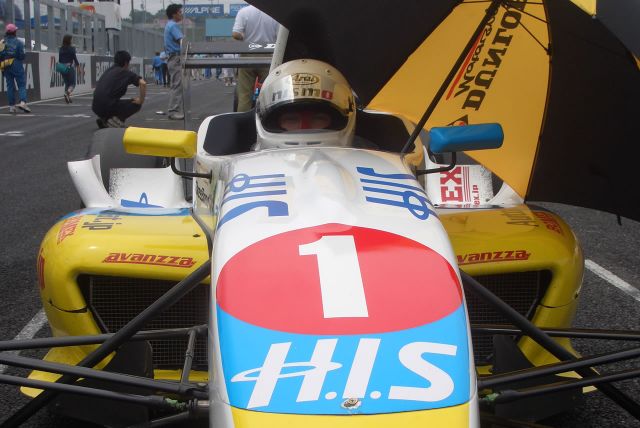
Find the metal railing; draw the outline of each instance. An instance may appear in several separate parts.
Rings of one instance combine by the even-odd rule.
[[[40,51],[57,53],[59,47],[65,34],[73,34],[73,44],[79,53],[102,55],[112,55],[118,50],[128,50],[133,57],[152,57],[156,51],[163,50],[163,33],[157,30],[153,30],[129,23],[123,21],[121,31],[106,28],[105,16],[53,0],[5,0],[5,22],[14,22],[19,26],[18,36],[25,38],[25,50],[30,51]],[[22,5],[22,20],[16,17],[16,9],[14,5]]]

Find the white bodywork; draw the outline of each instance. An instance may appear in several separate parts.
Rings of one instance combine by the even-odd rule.
[[[144,207],[183,208],[192,206],[185,200],[184,189],[181,178],[173,173],[170,167],[162,168],[111,168],[109,180],[109,192],[104,188],[100,167],[100,156],[96,155],[91,159],[79,161],[68,162],[68,169],[74,184],[83,203],[87,207]]]

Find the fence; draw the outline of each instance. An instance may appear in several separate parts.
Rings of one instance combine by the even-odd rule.
[[[25,47],[27,51],[39,51],[56,52],[61,44],[62,38],[65,34],[72,34],[74,38],[74,45],[79,53],[102,55],[111,55],[118,50],[128,50],[133,56],[144,57],[152,57],[155,51],[161,50],[163,46],[163,36],[161,32],[147,29],[122,22],[122,30],[106,29],[105,16],[52,0],[5,0],[5,22],[15,22],[19,29],[18,36],[25,38]],[[23,6],[22,19],[15,13],[20,11],[13,5],[22,1]]]

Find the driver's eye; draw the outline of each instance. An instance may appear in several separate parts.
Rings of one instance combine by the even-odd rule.
[[[288,113],[283,115],[280,119],[280,127],[287,130],[293,130],[300,129],[301,125],[301,118],[299,114],[292,113]]]
[[[312,116],[311,121],[311,128],[316,129],[323,129],[327,128],[330,124],[330,116],[325,113],[317,113]]]

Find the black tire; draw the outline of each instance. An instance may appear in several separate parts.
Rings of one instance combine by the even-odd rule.
[[[125,130],[121,128],[108,128],[95,131],[86,157],[89,159],[96,155],[100,154],[100,164],[102,179],[106,190],[109,191],[109,186],[110,170],[113,168],[157,168],[165,166],[165,158],[152,156],[134,155],[127,153],[122,142]]]

